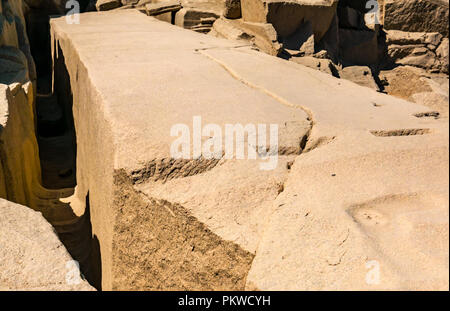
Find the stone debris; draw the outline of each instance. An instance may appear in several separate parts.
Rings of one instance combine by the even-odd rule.
[[[180,10],[182,7],[180,2],[178,1],[164,1],[166,2],[153,3],[149,3],[145,4],[145,8],[147,15],[151,16],[163,14],[169,12],[174,12]]]
[[[449,0],[384,0],[384,12],[383,25],[386,30],[398,30],[412,32],[440,32],[443,36],[448,37],[449,21]]]

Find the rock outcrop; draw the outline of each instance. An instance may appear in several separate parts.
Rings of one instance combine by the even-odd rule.
[[[449,0],[384,0],[384,28],[388,30],[396,30],[412,32],[440,32],[443,36],[448,37],[449,22]]]
[[[65,1],[0,0],[0,199],[0,222],[0,289],[92,290],[80,277],[80,270],[91,285],[103,290],[448,290],[448,201],[448,136],[448,32],[439,21],[448,15],[448,0],[368,1],[338,0],[115,0],[81,1],[81,8],[92,12],[80,14],[80,24],[66,23],[65,10]],[[179,129],[188,132],[187,159],[174,156],[173,142]],[[228,135],[246,148],[216,153],[214,158],[200,156],[199,150],[208,153],[214,147],[229,148]],[[267,145],[258,147],[255,139],[263,134]],[[32,263],[42,261],[41,275]]]

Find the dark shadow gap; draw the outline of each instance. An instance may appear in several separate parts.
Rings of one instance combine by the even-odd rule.
[[[37,76],[36,117],[36,135],[38,143],[42,177],[42,186],[47,189],[58,189],[73,188],[77,185],[76,176],[76,158],[77,154],[76,134],[72,110],[73,106],[73,96],[69,73],[66,66],[66,60],[59,45],[54,46],[55,54],[55,59],[52,60],[50,28],[50,15],[60,15],[64,13],[65,7],[55,7],[51,2],[45,3],[41,7],[28,10],[25,17],[31,50],[36,66]],[[90,215],[89,192],[86,197],[86,207],[84,215],[80,217],[74,216],[73,221],[64,224],[52,223],[60,239],[73,258],[79,262],[81,272],[89,283],[97,289],[101,290],[102,273],[100,247],[98,238],[92,235],[92,227]],[[88,0],[80,1],[82,11],[87,6]]]

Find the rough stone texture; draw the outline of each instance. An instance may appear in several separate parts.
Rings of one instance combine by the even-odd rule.
[[[121,0],[122,5],[125,6],[131,5],[135,5],[139,3],[139,0]]]
[[[223,15],[225,10],[225,2],[222,0],[181,0],[181,4],[183,8],[175,14],[175,25],[202,33],[207,33],[211,30],[212,26],[216,19]]]
[[[115,9],[121,6],[122,5],[121,0],[97,0],[96,5],[97,10],[100,11],[105,11]]]
[[[436,117],[443,118],[448,118],[449,110],[449,89],[448,85],[449,81],[448,76],[440,74],[431,74],[422,69],[409,66],[401,66],[392,70],[380,71],[380,79],[385,83],[384,91],[391,95],[409,100],[429,107],[431,109],[429,110],[437,113]]]
[[[236,20],[220,19],[214,23],[211,35],[225,38],[233,40],[245,40],[252,44],[260,50],[270,55],[278,56],[282,52],[283,48],[277,39],[277,35],[275,30],[271,24],[263,23],[257,23],[245,22],[240,19]]]
[[[295,0],[291,1],[279,0],[241,0],[242,16],[244,21],[262,23],[271,23],[274,27],[278,35],[282,37],[286,37],[291,35],[299,28],[301,24],[308,21],[311,22],[316,41],[317,43],[325,34],[329,28],[336,12],[337,4],[338,0]]]
[[[225,0],[225,9],[223,15],[226,18],[232,19],[236,19],[241,17],[241,0]]]
[[[47,290],[65,291],[69,290],[86,291],[94,290],[86,281],[81,278],[80,271],[77,267],[73,265],[72,258],[60,241],[52,226],[44,219],[40,213],[23,206],[4,200],[0,198],[0,290]]]
[[[82,214],[88,196],[94,234],[100,242],[103,289],[375,289],[448,289],[448,122],[439,119],[416,117],[430,112],[429,108],[385,95],[300,65],[260,53],[238,43],[199,34],[171,26],[131,10],[84,15],[80,25],[67,25],[62,17],[51,21],[55,57],[64,55],[73,93],[75,126],[77,131],[77,191],[72,199],[75,214]],[[192,117],[201,115],[203,124],[274,123],[280,127],[280,158],[275,171],[259,171],[258,161],[204,160],[178,161],[170,158],[170,127],[181,122],[191,127]],[[377,259],[382,273],[378,286],[366,282],[367,263]]]
[[[388,30],[399,30],[411,32],[438,32],[448,38],[449,0],[384,0],[384,28]]]
[[[246,32],[236,24],[224,18],[219,18],[214,22],[212,30],[209,34],[219,37],[224,38],[231,40],[246,40],[251,41],[254,37]]]
[[[347,80],[351,81],[362,86],[368,87],[373,89],[378,90],[379,88],[374,79],[372,75],[372,72],[370,68],[366,66],[350,66],[342,69],[339,73],[340,77]]]
[[[448,39],[443,40],[442,35],[438,33],[410,32],[406,32],[395,30],[386,31],[387,54],[391,63],[396,64],[413,66],[433,71],[448,72],[448,65],[446,65],[445,58],[443,55],[445,52],[445,46],[448,46]]]
[[[151,16],[163,14],[169,12],[177,11],[181,9],[181,4],[179,1],[175,0],[176,1],[167,1],[155,3],[146,3],[145,8],[147,15]]]
[[[314,57],[308,56],[304,56],[306,57],[293,57],[289,59],[289,60],[301,65],[327,73],[334,76],[339,76],[338,70],[331,61],[332,60],[326,59],[319,59]]]
[[[220,6],[211,6],[207,3],[202,5],[201,1],[199,4],[191,2],[186,3],[182,1],[183,8],[175,13],[175,25],[202,33],[208,33],[211,29],[213,24],[218,17],[222,14],[223,8]]]

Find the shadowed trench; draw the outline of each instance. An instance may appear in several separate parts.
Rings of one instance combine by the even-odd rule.
[[[42,176],[42,186],[48,189],[74,189],[77,183],[76,176],[76,134],[72,112],[73,98],[69,75],[66,68],[64,56],[59,46],[55,47],[58,52],[52,60],[50,29],[49,21],[51,15],[64,15],[64,8],[56,7],[50,1],[42,7],[36,8],[31,7],[25,16],[31,51],[36,66],[37,76],[36,112],[36,136],[38,143]],[[90,284],[101,290],[101,257],[98,239],[92,235],[92,227],[90,218],[89,193],[86,197],[86,207],[84,215],[76,217],[69,223],[52,223],[59,237],[73,258],[79,262],[82,274]],[[88,1],[79,1],[82,9],[86,7]]]

